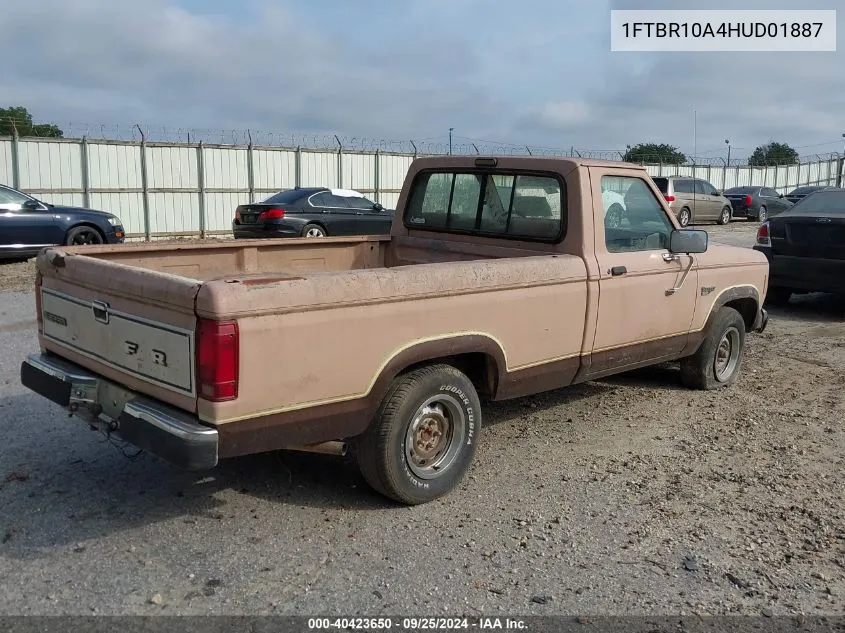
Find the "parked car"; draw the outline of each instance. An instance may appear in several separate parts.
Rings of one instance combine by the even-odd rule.
[[[738,186],[726,190],[724,195],[732,204],[734,217],[743,217],[763,222],[769,217],[777,215],[793,205],[785,196],[772,188],[759,186]]]
[[[28,257],[38,253],[44,247],[54,245],[116,244],[125,241],[124,229],[120,218],[108,212],[46,203],[6,185],[0,185],[0,259]]]
[[[818,191],[802,199],[788,210],[762,224],[758,231],[755,249],[765,254],[769,262],[770,277],[766,301],[772,304],[787,303],[793,294],[813,292],[845,293],[845,190],[834,189]]]
[[[714,221],[720,224],[727,224],[732,219],[732,206],[730,201],[725,197],[710,183],[703,179],[681,176],[672,176],[668,177],[654,177],[653,179],[669,204],[670,208],[675,214],[682,226],[686,226],[691,222],[695,224]]]
[[[21,383],[89,423],[180,466],[204,471],[234,456],[286,449],[343,455],[350,448],[366,481],[376,491],[408,505],[440,498],[458,485],[469,471],[483,432],[484,402],[518,398],[673,360],[680,361],[679,380],[690,389],[728,389],[740,377],[746,337],[767,327],[767,313],[762,307],[768,273],[767,258],[751,249],[709,243],[706,231],[681,229],[644,167],[617,162],[550,158],[449,156],[416,159],[407,172],[390,236],[336,238],[330,246],[313,240],[273,240],[258,252],[236,240],[211,245],[151,244],[134,248],[129,262],[111,247],[87,249],[48,248],[37,258],[36,313],[40,350],[21,363]],[[626,218],[621,228],[606,228],[599,200],[603,188],[624,196]],[[56,417],[32,420],[32,433],[45,433]]]
[[[786,199],[793,203],[796,203],[806,197],[818,191],[833,190],[840,190],[840,188],[832,186],[816,185],[814,186],[804,186],[798,187],[785,195]]]
[[[298,188],[280,192],[269,197],[262,202],[238,206],[231,226],[236,239],[246,239],[290,237],[306,237],[311,238],[331,236],[371,235],[389,234],[394,212],[386,209],[379,203],[373,202],[355,190],[320,188]]]

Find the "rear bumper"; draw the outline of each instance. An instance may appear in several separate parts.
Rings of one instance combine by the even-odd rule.
[[[769,286],[785,288],[795,291],[841,293],[845,292],[845,260],[841,260],[805,257],[799,257],[773,254],[770,248],[754,246],[754,249],[765,254],[769,263]]]
[[[31,390],[65,408],[73,415],[77,415],[92,425],[114,434],[126,441],[177,466],[190,470],[206,470],[218,465],[218,431],[202,424],[195,416],[153,400],[133,394],[125,400],[120,410],[109,414],[105,413],[105,392],[112,384],[72,363],[48,354],[36,354],[28,357],[21,365],[21,383]]]
[[[769,318],[768,313],[766,309],[760,309],[758,313],[754,323],[752,327],[752,332],[763,333],[767,326]]]

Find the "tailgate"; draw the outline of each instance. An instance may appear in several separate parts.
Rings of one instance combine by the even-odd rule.
[[[49,249],[37,259],[41,276],[40,301],[42,322],[40,337],[42,347],[128,388],[190,411],[196,410],[196,385],[194,355],[195,322],[194,301],[201,284],[196,280],[80,255],[59,255],[60,267],[49,264],[56,251]]]

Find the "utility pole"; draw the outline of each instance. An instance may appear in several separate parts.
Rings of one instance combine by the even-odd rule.
[[[725,142],[727,145],[727,166],[730,166],[730,162],[731,158],[730,157],[731,153],[731,149],[730,140],[726,138]]]
[[[449,155],[453,154],[452,153],[452,133],[454,129],[455,128],[450,127],[449,130]]]

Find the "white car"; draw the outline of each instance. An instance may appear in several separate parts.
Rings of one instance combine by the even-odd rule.
[[[612,228],[618,228],[621,224],[625,212],[625,208],[624,196],[617,192],[610,190],[602,190],[602,198],[604,210],[604,216],[605,226]]]

